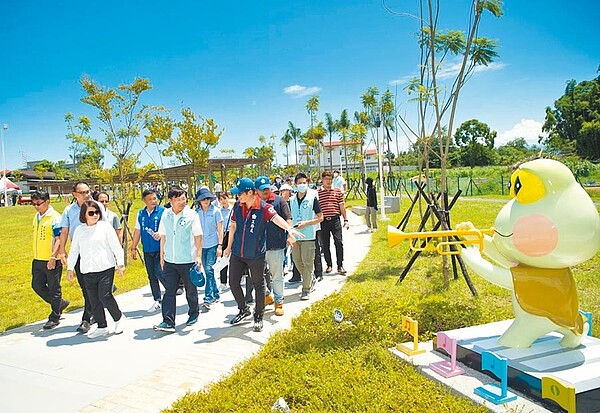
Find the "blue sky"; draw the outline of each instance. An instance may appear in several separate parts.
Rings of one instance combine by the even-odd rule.
[[[360,108],[360,97],[370,85],[397,92],[401,112],[412,118],[415,104],[408,102],[402,84],[396,87],[395,82],[417,73],[418,51],[415,40],[416,20],[387,13],[380,0],[232,1],[108,1],[100,2],[58,2],[4,1],[0,3],[0,122],[10,125],[5,137],[7,168],[21,168],[23,156],[29,159],[69,160],[64,114],[88,115],[96,126],[95,112],[79,101],[83,94],[78,81],[84,73],[107,87],[131,82],[136,76],[150,79],[154,90],[143,94],[143,104],[166,106],[176,114],[182,106],[191,107],[194,112],[213,119],[225,130],[219,146],[211,153],[217,157],[221,148],[233,148],[239,156],[245,147],[258,145],[258,136],[282,135],[290,120],[304,131],[310,123],[304,106],[311,90],[320,96],[319,120],[329,111],[336,119],[345,107],[351,114]],[[600,9],[596,1],[589,0],[570,3],[551,1],[507,1],[500,20],[486,14],[480,28],[480,35],[500,40],[500,56],[493,66],[474,75],[462,93],[456,126],[467,119],[477,118],[498,132],[500,143],[521,135],[534,142],[544,119],[544,109],[562,95],[567,79],[586,80],[594,78],[600,62]],[[442,0],[442,29],[465,29],[468,1]],[[417,1],[386,0],[386,4],[396,11],[415,12]],[[279,163],[285,163],[283,147],[277,147]],[[93,136],[102,138],[97,128]]]

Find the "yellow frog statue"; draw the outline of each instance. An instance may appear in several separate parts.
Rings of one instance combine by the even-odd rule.
[[[600,218],[595,205],[567,167],[558,161],[547,159],[537,159],[520,165],[510,178],[510,192],[512,199],[501,209],[495,220],[495,231],[492,237],[485,235],[483,253],[487,259],[483,258],[478,247],[462,248],[461,255],[465,262],[476,274],[497,285],[511,290],[515,319],[498,341],[501,346],[522,348],[529,347],[538,338],[555,331],[563,335],[560,344],[564,347],[571,348],[579,346],[590,327],[586,319],[579,312],[576,285],[570,268],[593,257],[600,248]],[[473,229],[473,224],[467,222],[456,225],[457,230]]]

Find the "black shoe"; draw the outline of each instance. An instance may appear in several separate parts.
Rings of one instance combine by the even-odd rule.
[[[76,331],[80,333],[84,334],[88,332],[90,328],[90,324],[88,321],[84,320],[83,320],[80,325],[77,329]]]
[[[43,329],[45,330],[49,330],[54,328],[59,325],[59,321],[55,321],[49,320],[43,325]]]
[[[288,280],[289,283],[300,283],[302,281],[301,278],[297,278],[293,277]]]
[[[251,312],[249,307],[245,307],[244,309],[240,310],[238,314],[230,321],[230,324],[234,325],[239,323],[243,320],[251,315]]]
[[[323,281],[323,275],[318,275],[320,276],[316,276],[316,280],[319,282]]]
[[[262,316],[256,315],[254,317],[254,321],[253,330],[254,332],[258,332],[262,331],[263,327],[263,320]]]
[[[178,287],[177,292],[176,290],[176,295],[182,295],[184,292],[184,288],[182,287]]]
[[[63,299],[59,308],[59,314],[62,314],[66,308],[70,305],[70,301],[65,299]]]

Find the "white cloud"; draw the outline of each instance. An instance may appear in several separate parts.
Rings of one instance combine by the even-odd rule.
[[[312,87],[307,87],[295,84],[296,85],[289,86],[283,89],[283,93],[290,95],[294,98],[298,98],[310,95],[313,95],[323,90],[319,87],[314,86]]]
[[[509,130],[499,133],[495,141],[495,147],[501,146],[514,139],[519,138],[525,138],[525,139],[529,145],[538,144],[538,138],[542,133],[542,129],[543,123],[530,119],[523,119],[518,123],[516,124]]]
[[[454,60],[441,67],[441,68],[437,73],[437,79],[442,80],[456,77],[460,70],[461,64],[462,64],[460,60]],[[474,68],[473,73],[483,73],[481,72],[500,70],[507,66],[506,64],[498,62],[493,62],[486,66],[480,64]],[[389,84],[393,86],[398,85],[408,84],[408,82],[418,75],[407,75],[399,78],[395,80],[390,81]]]

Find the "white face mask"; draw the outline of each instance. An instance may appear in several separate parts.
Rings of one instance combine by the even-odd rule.
[[[297,184],[297,190],[302,193],[305,193],[307,191],[308,187],[308,185],[306,184]]]
[[[339,175],[338,173],[334,173],[333,175],[336,179]]]

